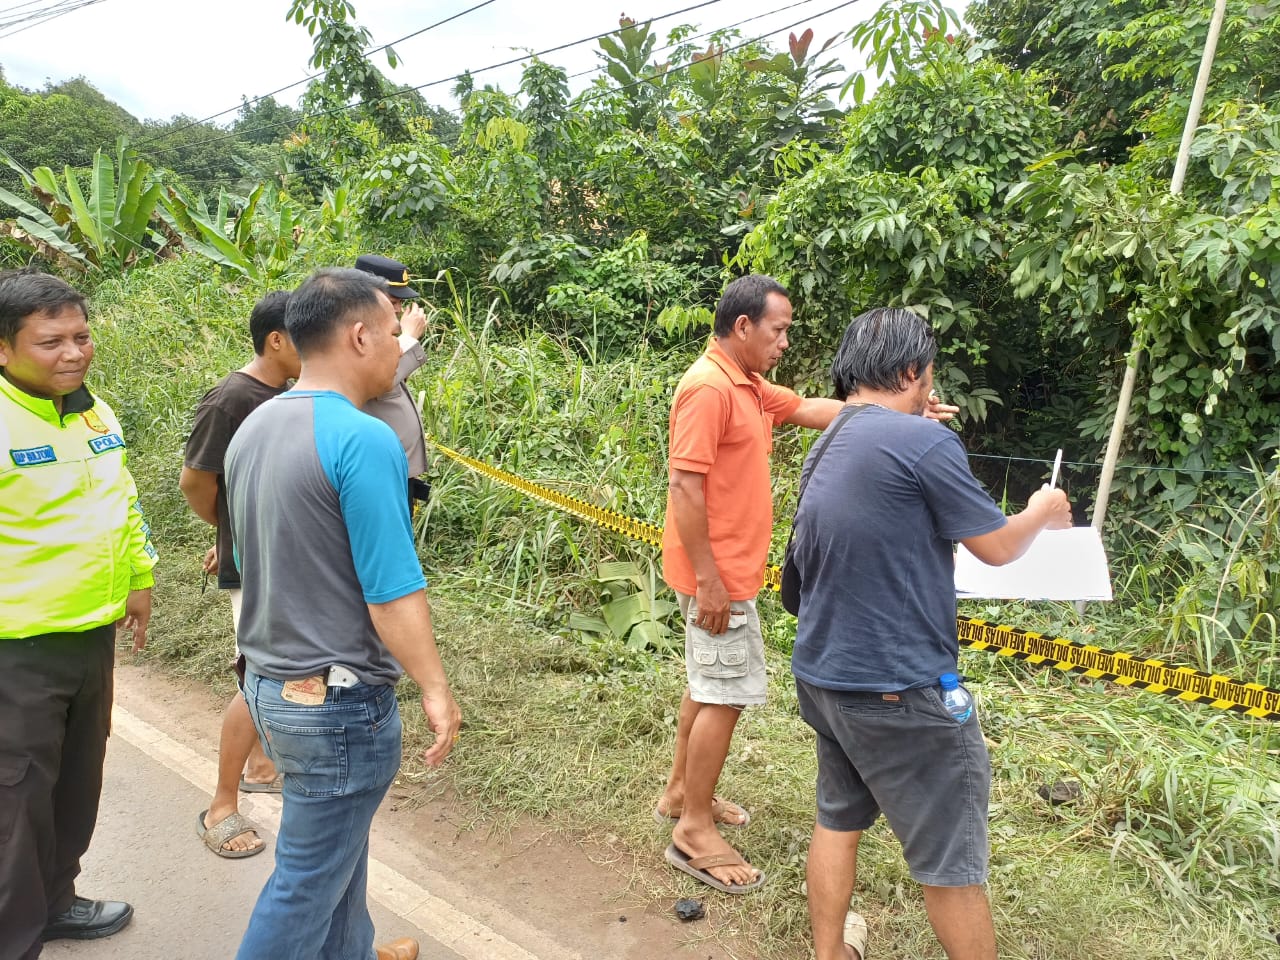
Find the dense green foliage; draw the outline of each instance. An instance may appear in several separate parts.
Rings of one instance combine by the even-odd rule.
[[[994,746],[992,895],[1003,956],[1157,959],[1193,948],[1213,958],[1266,958],[1277,851],[1274,726],[969,652],[961,664],[980,693],[985,729]],[[448,787],[498,821],[522,812],[569,831],[601,837],[643,877],[635,895],[661,904],[696,890],[661,864],[649,813],[664,773],[684,672],[677,658],[652,657],[588,620],[606,617],[596,600],[670,601],[653,590],[654,552],[567,517],[434,455],[434,497],[418,528],[444,655],[468,723],[465,741],[442,777],[408,763],[403,778],[426,795]],[[428,431],[460,449],[591,502],[660,523],[665,490],[665,415],[670,389],[699,347],[641,351],[635,358],[592,362],[577,346],[535,330],[516,337],[500,329],[506,307],[461,291],[438,295],[427,340],[431,361],[409,383],[423,394]],[[199,259],[187,257],[100,283],[91,301],[98,351],[92,379],[121,415],[162,563],[150,655],[202,676],[222,675],[231,640],[225,600],[200,591],[198,561],[211,535],[186,507],[177,488],[181,444],[195,403],[212,382],[249,356],[246,314],[267,283],[222,283]],[[1222,527],[1186,523],[1171,531],[1161,550],[1132,551],[1117,569],[1118,604],[1090,610],[1088,627],[1066,606],[985,605],[970,613],[1082,639],[1198,665],[1277,683],[1280,649],[1242,616],[1260,582],[1277,583],[1274,542],[1280,519],[1280,482],[1273,474]],[[739,840],[771,877],[757,900],[724,905],[714,928],[747,930],[756,957],[794,960],[807,955],[807,920],[799,891],[812,812],[813,755],[810,735],[798,717],[784,657],[795,623],[767,598],[760,603],[770,641],[771,704],[745,716],[722,788],[749,801],[756,816]],[[934,955],[918,894],[887,831],[881,825],[867,836],[858,899],[877,931],[878,955],[900,959]],[[775,474],[778,503],[792,496],[805,437],[788,429],[779,433]],[[287,287],[319,263],[347,262],[357,247],[320,243],[277,282]],[[1050,808],[1035,791],[1060,779],[1080,782],[1081,800]],[[616,590],[614,561],[635,565],[635,589]],[[426,733],[406,708],[410,758]],[[1161,581],[1183,585],[1176,602],[1161,602]],[[1234,643],[1216,649],[1220,618]]]
[[[1118,603],[1081,619],[1067,609],[991,605],[982,615],[1276,685],[1280,677],[1280,93],[1273,68],[1280,30],[1273,3],[1233,1],[1183,195],[1171,197],[1168,182],[1208,11],[1148,0],[980,0],[966,14],[979,36],[966,36],[933,0],[887,5],[834,44],[800,30],[780,50],[731,30],[705,34],[626,20],[599,44],[600,73],[577,94],[560,66],[531,58],[515,91],[457,82],[458,111],[430,106],[380,73],[350,2],[294,0],[289,15],[312,32],[318,76],[295,109],[268,99],[247,103],[229,129],[182,120],[142,126],[78,80],[36,94],[0,85],[0,139],[26,171],[7,180],[0,257],[73,271],[91,293],[99,350],[93,377],[121,415],[164,561],[155,650],[181,665],[221,657],[206,641],[211,600],[195,600],[195,559],[209,534],[184,508],[175,481],[186,423],[201,392],[248,356],[244,319],[257,295],[370,249],[403,258],[428,296],[431,363],[415,377],[429,434],[464,452],[626,515],[662,522],[668,397],[706,335],[710,306],[729,274],[768,270],[791,286],[798,320],[779,376],[810,394],[823,392],[830,353],[849,316],[873,304],[904,304],[929,316],[940,338],[939,383],[963,408],[960,428],[993,492],[1015,509],[1062,445],[1072,499],[1087,508],[1120,377],[1135,344],[1143,354],[1108,534]],[[967,654],[965,670],[985,682],[984,711],[996,750],[994,895],[1004,953],[1013,956],[1260,956],[1280,848],[1275,822],[1274,734],[1268,727]],[[622,542],[437,458],[434,497],[418,528],[435,596],[443,595],[449,662],[475,730],[453,777],[478,803],[553,817],[556,802],[603,830],[646,817],[674,721],[680,666],[649,655],[672,642],[654,550]],[[771,956],[792,957],[805,929],[799,886],[812,780],[812,755],[782,683],[771,709],[748,720],[728,786],[771,814],[748,842],[771,871],[767,908],[739,914]],[[868,839],[867,906],[903,957],[919,955],[924,922],[891,843]],[[808,435],[781,430],[774,455],[777,516],[788,516]],[[852,46],[890,80],[869,97],[865,76],[848,81],[854,102],[836,105],[836,58]],[[775,671],[783,676],[794,624],[769,602],[761,603]],[[1087,799],[1070,811],[1040,806],[1034,787],[1060,778],[1080,780]]]
[[[267,97],[253,105],[246,104],[229,132],[216,124],[178,115],[165,121],[140,121],[108,99],[82,77],[47,86],[43,91],[29,91],[7,84],[0,71],[0,148],[28,169],[45,166],[55,169],[89,166],[97,148],[109,150],[122,137],[131,141],[142,159],[169,172],[169,179],[201,186],[219,182],[230,184],[255,181],[270,175],[278,167],[282,141],[287,138],[299,114]],[[21,180],[12,170],[0,167],[0,188],[21,189]]]
[[[318,244],[356,239],[404,259],[421,278],[500,303],[494,329],[555,334],[591,361],[639,358],[697,340],[725,275],[748,268],[773,273],[793,288],[799,324],[780,376],[810,392],[824,392],[827,360],[848,316],[876,303],[905,304],[931,317],[941,342],[939,382],[963,410],[962,427],[982,477],[1015,503],[1044,478],[1035,462],[1059,445],[1078,466],[1066,478],[1083,519],[1125,363],[1141,351],[1140,385],[1113,490],[1121,516],[1158,531],[1196,502],[1220,525],[1274,466],[1280,433],[1280,87],[1265,66],[1280,43],[1280,21],[1263,5],[1232,1],[1185,191],[1172,198],[1167,180],[1207,13],[1169,9],[1153,0],[974,3],[968,14],[981,36],[967,37],[935,0],[886,5],[846,37],[878,73],[893,67],[893,80],[868,99],[860,77],[847,84],[863,103],[846,110],[833,104],[837,45],[801,31],[779,53],[732,30],[702,34],[680,25],[662,41],[650,24],[626,20],[599,44],[600,74],[575,96],[561,67],[531,58],[514,93],[459,80],[456,117],[393,85],[377,68],[371,41],[347,0],[295,0],[288,15],[311,32],[318,75],[303,95],[301,115],[268,99],[246,103],[231,130],[204,140],[176,117],[165,140],[145,135],[111,167],[108,158],[34,171],[0,199],[22,215],[3,231],[50,262],[112,272],[186,249],[232,276],[267,279],[289,274],[292,260]],[[21,116],[78,109],[89,133],[131,120],[80,79],[38,95],[3,87],[0,107]],[[242,174],[252,167],[242,150],[269,152],[270,175],[238,184],[190,176],[202,151],[236,156]],[[138,209],[125,189],[114,195],[110,178],[139,184]],[[1099,96],[1121,119],[1102,117]]]

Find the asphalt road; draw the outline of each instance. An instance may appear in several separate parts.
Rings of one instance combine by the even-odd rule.
[[[207,804],[208,794],[130,741],[128,728],[117,717],[117,733],[109,742],[102,806],[93,843],[84,861],[78,892],[93,898],[127,900],[136,910],[130,926],[113,937],[91,942],[55,941],[46,945],[42,956],[51,960],[134,960],[141,958],[183,957],[192,960],[226,960],[234,956],[256,898],[273,867],[271,851],[275,834],[268,830],[269,849],[255,857],[232,861],[207,854],[195,837],[195,817]],[[458,960],[466,959],[375,900],[370,903],[379,941],[407,935],[420,940],[424,957]],[[244,812],[260,822],[270,819],[279,802],[252,796],[243,804]]]
[[[597,840],[559,835],[533,820],[492,830],[477,822],[472,807],[436,795],[425,804],[414,782],[397,782],[373,822],[368,899],[379,942],[409,935],[420,941],[423,960],[734,960],[754,953],[711,942],[718,907],[708,900],[708,919],[688,927],[675,920],[667,897],[646,892],[654,885],[671,879],[663,862],[640,885],[628,854],[614,849],[612,836]],[[126,900],[136,907],[133,922],[116,936],[96,941],[53,941],[44,947],[46,960],[232,960],[257,897],[270,872],[281,806],[278,796],[241,794],[241,811],[259,825],[268,844],[261,856],[235,860],[216,857],[196,838],[196,821],[213,789],[218,726],[225,702],[202,686],[130,663],[116,667],[116,700],[98,823],[76,890],[87,897]],[[655,830],[655,863],[667,837]]]

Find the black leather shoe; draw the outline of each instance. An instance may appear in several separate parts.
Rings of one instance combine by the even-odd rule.
[[[51,919],[43,931],[42,940],[47,941],[57,939],[91,940],[110,936],[120,931],[130,922],[134,910],[128,903],[113,901],[91,900],[77,896],[69,909]]]

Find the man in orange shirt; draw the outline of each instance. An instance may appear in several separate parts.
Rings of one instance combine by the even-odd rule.
[[[713,795],[742,708],[766,702],[764,647],[754,600],[763,584],[773,519],[769,464],[773,427],[784,422],[823,430],[843,407],[837,399],[803,397],[762,377],[776,366],[787,347],[793,312],[786,289],[770,277],[752,274],[730,282],[716,308],[712,343],[684,375],[674,395],[669,428],[669,490],[663,546],[664,579],[677,593],[686,628],[686,665],[689,681],[679,712],[673,766],[654,816],[677,821],[665,856],[672,865],[727,893],[742,893],[763,884],[764,874],[746,862],[719,833],[716,825],[744,826],[750,817],[742,807]],[[933,397],[928,415],[947,420],[957,408],[940,406]]]

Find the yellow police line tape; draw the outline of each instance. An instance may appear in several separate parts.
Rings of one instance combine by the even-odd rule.
[[[1185,702],[1206,704],[1214,708],[1268,720],[1280,720],[1280,690],[1145,658],[968,617],[957,617],[959,642],[966,646],[1068,672],[1165,695]],[[444,455],[476,472],[591,523],[658,548],[662,542],[662,528],[648,522],[637,520],[528,480],[458,452],[428,437],[428,441]],[[771,565],[766,572],[766,587],[779,591],[781,569]]]

